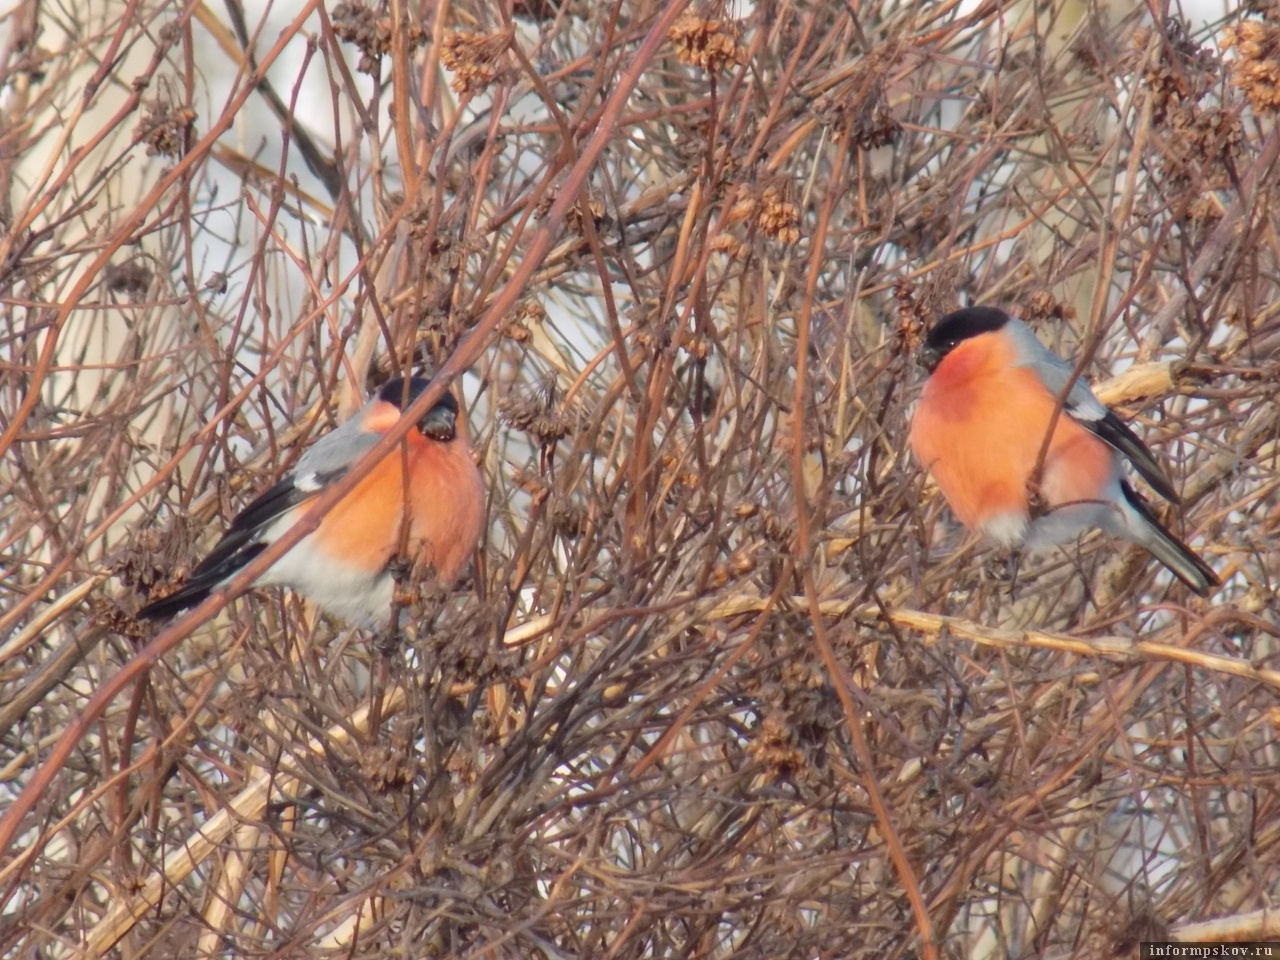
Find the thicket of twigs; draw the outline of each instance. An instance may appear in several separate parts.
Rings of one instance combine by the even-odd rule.
[[[4,358],[0,522],[0,957],[891,957],[1104,956],[1147,938],[1272,937],[1280,831],[1276,769],[1278,316],[1275,111],[1280,105],[1280,8],[1256,3],[1228,23],[1193,29],[1160,4],[804,2],[682,9],[680,2],[312,3],[291,10],[107,1],[70,10],[27,1],[6,15],[0,103],[0,341]],[[455,374],[489,492],[488,528],[470,580],[448,598],[426,596],[402,637],[374,639],[316,615],[291,593],[255,591],[206,624],[138,625],[130,613],[189,568],[234,513],[394,370]],[[1025,560],[1012,586],[999,553],[963,535],[904,450],[922,325],[956,305],[981,300],[1014,309],[1065,355],[1092,354],[1088,374],[1161,454],[1186,501],[1166,514],[1227,582],[1208,603],[1190,595],[1141,552],[1100,537]]]

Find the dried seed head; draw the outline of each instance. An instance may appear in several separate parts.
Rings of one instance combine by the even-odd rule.
[[[568,212],[565,219],[566,229],[580,235],[585,235],[583,214],[581,202],[572,206]],[[590,212],[592,227],[598,230],[603,222],[605,215],[605,209],[602,203],[594,199],[589,199],[586,206]]]
[[[499,77],[498,63],[510,45],[514,34],[512,28],[491,34],[463,31],[449,31],[445,33],[441,48],[441,60],[453,75],[451,82],[452,88],[461,95],[473,94],[484,90]]]
[[[189,562],[196,551],[203,525],[193,518],[178,520],[162,529],[151,529],[140,536],[136,543],[115,555],[110,561],[111,571],[124,585],[149,601],[162,598],[178,591],[190,569]]]
[[[1182,19],[1176,16],[1167,16],[1160,24],[1160,39],[1157,61],[1146,70],[1145,78],[1153,99],[1153,111],[1156,121],[1161,120],[1171,111],[1192,106],[1203,98],[1219,77],[1221,66],[1220,60],[1211,49],[1201,46]],[[1139,49],[1146,49],[1151,39],[1152,31],[1138,31],[1134,44],[1140,44]]]
[[[1238,24],[1224,29],[1221,44],[1224,49],[1234,49],[1236,55],[1230,66],[1233,82],[1246,96],[1255,110],[1262,113],[1280,111],[1280,23],[1268,20],[1244,20]]]
[[[733,21],[705,19],[687,12],[675,22],[668,35],[676,50],[677,57],[682,63],[700,67],[709,73],[719,73],[729,65],[745,63],[747,56],[745,48],[738,43],[739,27]]]
[[[711,241],[711,249],[716,252],[723,253],[736,260],[746,260],[750,255],[750,245],[726,233],[720,233]]]
[[[1022,319],[1031,321],[1052,319],[1061,321],[1074,319],[1076,315],[1075,309],[1068,304],[1058,301],[1050,292],[1043,290],[1039,290],[1034,293],[1025,301],[1021,311]]]
[[[113,265],[104,272],[104,279],[107,289],[113,293],[122,294],[132,302],[139,302],[145,298],[154,279],[154,274],[145,260],[137,257],[121,263]]]
[[[127,614],[113,601],[104,597],[97,597],[90,600],[93,624],[118,636],[125,638],[140,644],[148,639],[149,629],[134,617]]]
[[[776,543],[789,544],[792,538],[792,528],[790,524],[775,512],[770,510],[765,512],[761,515],[761,529],[766,538]]]
[[[886,90],[891,68],[900,61],[904,45],[895,40],[877,46],[860,60],[850,76],[815,99],[811,108],[823,124],[831,128],[835,136],[862,150],[869,150],[888,145],[896,140],[902,128],[890,108]]]
[[[502,328],[503,335],[514,341],[522,343],[527,342],[531,336],[530,327],[542,325],[546,318],[545,308],[540,301],[533,299],[525,299],[519,303]]]
[[[781,192],[774,185],[765,189],[761,197],[761,207],[758,217],[760,228],[766,235],[786,245],[795,244],[799,239],[799,211],[796,205],[783,199]]]
[[[499,404],[499,417],[514,428],[528,433],[540,444],[546,446],[558,441],[572,432],[573,424],[569,416],[560,410],[555,396],[554,381],[549,380],[538,389],[525,394],[512,394],[502,399]]]
[[[1238,158],[1243,138],[1243,129],[1239,116],[1235,111],[1191,105],[1187,108],[1173,111],[1168,123],[1173,135],[1166,138],[1163,172],[1170,178],[1187,177],[1196,173],[1204,177],[1211,177],[1215,171],[1214,166],[1232,163]]]
[[[852,126],[852,137],[857,146],[864,150],[874,149],[892,144],[897,138],[902,128],[901,124],[893,115],[882,92],[866,99]]]
[[[399,790],[412,781],[416,771],[416,762],[413,752],[400,743],[376,743],[359,752],[360,769],[371,789],[378,793],[386,793],[393,790]]]
[[[393,20],[389,17],[380,15],[357,0],[347,3],[341,3],[333,9],[330,18],[336,35],[341,39],[354,45],[362,53],[356,70],[371,75],[376,74],[380,68],[380,59],[391,50],[393,35]],[[425,30],[416,23],[406,20],[404,28],[410,54],[418,48],[426,37]]]
[[[135,131],[137,141],[147,144],[147,156],[161,155],[176,157],[181,155],[197,115],[193,110],[185,107],[173,107],[161,101],[152,101]]]
[[[586,530],[588,517],[586,508],[579,502],[558,497],[550,512],[550,519],[553,529],[562,536],[569,539],[579,538]]]
[[[729,569],[735,577],[742,577],[755,570],[755,561],[752,555],[753,551],[746,548],[740,548],[731,555],[728,562]]]
[[[805,758],[803,752],[796,746],[796,737],[788,717],[779,709],[768,712],[753,734],[747,750],[753,759],[768,768],[773,777],[785,777],[803,766]]]

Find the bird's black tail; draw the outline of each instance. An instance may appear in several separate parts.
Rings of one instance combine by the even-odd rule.
[[[1177,577],[1200,596],[1208,596],[1221,582],[1214,570],[1202,559],[1163,526],[1155,516],[1146,503],[1127,483],[1122,482],[1121,487],[1127,501],[1150,527],[1138,541]]]
[[[189,584],[170,595],[151,602],[142,607],[135,615],[137,619],[148,620],[166,619],[202,602],[211,592],[212,584]]]
[[[267,547],[261,542],[244,542],[244,537],[234,538],[229,535],[223,538],[211,554],[195,567],[186,583],[174,593],[146,604],[135,615],[136,619],[154,620],[168,618],[200,603],[223,582],[236,573]]]

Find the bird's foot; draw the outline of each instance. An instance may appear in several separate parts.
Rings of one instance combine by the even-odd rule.
[[[387,562],[386,571],[398,587],[410,582],[413,575],[413,562],[407,558],[402,556],[394,556]]]
[[[400,623],[401,628],[395,631],[398,637],[402,637],[405,629],[418,631],[427,629],[443,607],[449,596],[449,591],[440,583],[433,565],[429,563],[416,563],[406,558],[394,558],[388,565],[387,570],[393,580],[392,603],[392,624]]]
[[[1048,515],[1053,509],[1043,495],[1039,483],[1033,478],[1028,480],[1026,487],[1028,507],[1028,515],[1031,522]]]
[[[388,657],[397,651],[402,646],[403,636],[401,625],[402,616],[400,607],[396,607],[388,624],[375,632],[373,639],[374,648],[381,656]]]
[[[413,619],[411,611],[422,603],[422,582],[414,563],[406,557],[397,556],[388,562],[387,571],[393,580],[392,595],[392,616],[387,630],[392,636],[391,641],[393,646],[398,643],[401,636],[401,625],[404,621]]]
[[[436,619],[444,608],[451,594],[449,590],[442,585],[438,579],[433,576],[419,585],[417,602],[411,611],[413,620],[423,632],[430,631]]]

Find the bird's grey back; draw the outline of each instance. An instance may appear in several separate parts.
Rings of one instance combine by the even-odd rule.
[[[1028,326],[1017,318],[1011,318],[1004,329],[1014,346],[1018,359],[1018,364],[1033,370],[1052,394],[1060,395],[1074,372],[1074,366],[1061,358],[1045,347]],[[1107,415],[1108,409],[1092,392],[1083,376],[1076,379],[1067,398],[1066,407],[1073,416],[1086,420],[1099,420]]]
[[[318,439],[299,459],[294,475],[300,480],[312,477],[331,477],[343,472],[375,445],[381,437],[379,433],[368,432],[361,429],[367,408],[331,432]]]

